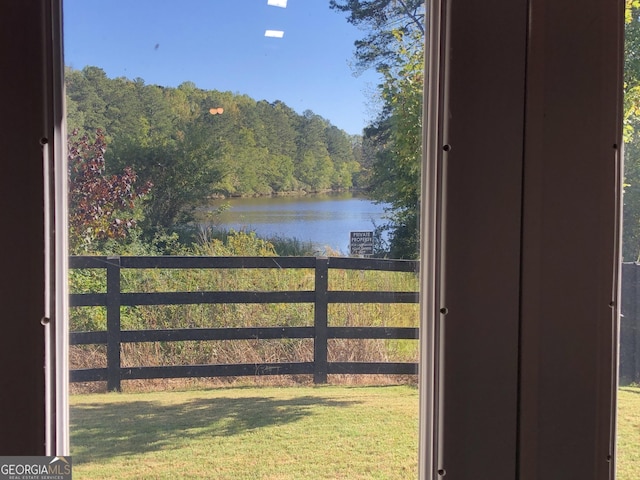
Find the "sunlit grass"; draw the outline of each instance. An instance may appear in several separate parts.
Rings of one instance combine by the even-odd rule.
[[[414,479],[417,474],[417,457],[418,393],[414,386],[379,387],[323,387],[239,388],[179,392],[79,395],[71,396],[71,432],[74,478],[97,479],[126,478],[305,479]],[[640,476],[640,388],[623,387],[619,390],[617,480],[637,480]]]
[[[80,395],[71,397],[71,439],[75,478],[98,479],[182,478],[237,479],[407,479],[417,478],[418,391],[410,386],[372,387],[345,387],[324,386],[284,388],[238,388],[180,392]]]
[[[640,388],[624,387],[618,391],[618,421],[617,444],[617,480],[636,480],[640,479]]]

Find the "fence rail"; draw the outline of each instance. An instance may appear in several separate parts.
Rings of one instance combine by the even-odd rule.
[[[418,303],[418,292],[360,291],[335,291],[327,289],[330,269],[372,271],[417,272],[419,265],[417,261],[330,257],[124,257],[72,256],[69,265],[71,269],[106,269],[106,293],[70,294],[71,307],[105,306],[107,314],[107,330],[95,332],[71,332],[70,345],[107,344],[107,367],[71,370],[69,379],[74,382],[107,381],[107,390],[121,390],[121,380],[170,378],[311,374],[315,383],[327,383],[327,374],[417,374],[418,364],[413,362],[328,362],[328,339],[419,339],[419,328],[408,327],[328,327],[328,305],[335,303]],[[202,328],[149,330],[121,330],[120,307],[151,305],[226,304],[234,303],[308,303],[314,305],[314,325],[301,327]],[[120,355],[122,343],[223,340],[292,339],[308,338],[314,340],[314,362],[191,365],[142,367],[121,367]],[[123,269],[156,269],[313,269],[315,273],[315,287],[313,291],[232,291],[133,293],[121,293],[121,273]]]

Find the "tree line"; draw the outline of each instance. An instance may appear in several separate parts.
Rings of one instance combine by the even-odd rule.
[[[424,63],[423,59],[425,27],[424,22],[425,2],[421,0],[381,0],[373,2],[365,0],[330,0],[330,7],[347,14],[347,20],[369,32],[354,44],[357,68],[374,68],[384,77],[379,89],[383,107],[377,120],[365,130],[364,141],[375,145],[370,178],[370,195],[391,205],[390,211],[391,221],[383,227],[390,231],[391,240],[387,254],[393,257],[412,257],[417,255],[419,234],[418,211],[420,163],[420,132],[422,127],[421,108]],[[624,158],[623,224],[622,253],[625,262],[640,262],[640,0],[625,0],[624,108],[623,112]]]
[[[116,174],[127,168],[133,169],[139,182],[152,184],[144,203],[144,226],[169,229],[192,219],[193,210],[214,196],[240,196],[263,195],[292,192],[313,192],[367,187],[362,165],[362,138],[345,132],[310,110],[300,115],[281,101],[270,102],[253,99],[246,95],[197,88],[192,82],[186,82],[175,88],[145,84],[143,79],[110,78],[98,67],[89,66],[79,70],[66,68],[65,77],[67,97],[68,130],[89,138],[104,137],[104,175]]]
[[[422,148],[422,107],[423,103],[425,19],[426,7],[424,0],[378,0],[374,2],[366,0],[329,0],[330,8],[347,14],[347,21],[366,32],[363,38],[355,42],[354,62],[358,70],[374,69],[382,78],[377,91],[381,106],[379,114],[364,131],[363,146],[368,151],[373,152],[369,170],[369,195],[374,199],[389,205],[387,212],[389,221],[378,229],[387,233],[389,240],[377,254],[394,258],[417,258],[419,254],[419,209]]]
[[[625,19],[625,48],[624,81],[624,159],[623,225],[623,235],[622,250],[623,260],[627,262],[635,262],[640,261],[640,0],[625,0],[626,4]]]

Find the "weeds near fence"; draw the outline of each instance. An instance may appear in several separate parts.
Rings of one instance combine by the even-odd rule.
[[[123,344],[121,352],[121,367],[208,364],[293,362],[309,362],[313,357],[313,339],[295,339],[157,342]],[[121,329],[126,330],[238,327],[314,326],[314,313],[312,304],[216,304],[121,307]],[[275,269],[134,269],[121,271],[121,291],[126,292],[271,291],[314,291],[314,269]],[[330,304],[328,315],[329,326],[416,327],[418,323],[418,306],[414,304],[368,304]],[[328,358],[330,362],[417,362],[417,341],[374,339],[367,340],[333,339],[329,341]],[[418,281],[414,272],[399,272],[332,270],[329,276],[329,290],[362,291],[418,291]],[[252,255],[276,257],[275,251],[269,243],[245,232],[227,237],[226,243],[213,239],[194,247],[194,254],[212,256]],[[104,293],[106,289],[106,272],[102,269],[71,270],[70,279],[70,293]],[[106,309],[102,307],[74,307],[70,315],[72,331],[106,331]],[[106,348],[101,345],[76,345],[71,348],[71,369],[104,367],[106,363]],[[270,383],[310,382],[307,375],[284,379],[278,377],[270,379]],[[205,384],[237,382],[237,378],[217,380],[202,380]],[[74,390],[93,391],[99,386],[74,385]],[[335,376],[334,381],[355,381],[349,376]],[[129,388],[140,388],[141,381],[130,381]],[[167,381],[150,382],[167,386]],[[375,382],[388,383],[376,377]]]

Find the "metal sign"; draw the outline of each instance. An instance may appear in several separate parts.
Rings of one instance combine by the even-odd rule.
[[[350,255],[360,255],[362,256],[373,255],[374,243],[374,231],[351,231],[350,234]]]

